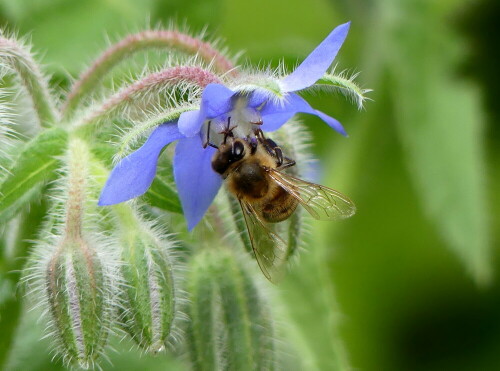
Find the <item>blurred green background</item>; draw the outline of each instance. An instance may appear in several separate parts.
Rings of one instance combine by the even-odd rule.
[[[305,57],[336,25],[352,20],[351,32],[337,59],[339,68],[361,73],[357,80],[363,87],[375,89],[362,112],[341,98],[322,93],[307,98],[313,106],[341,120],[350,135],[346,140],[315,118],[302,117],[313,134],[313,149],[320,162],[323,183],[351,196],[359,208],[354,218],[334,224],[315,223],[308,247],[280,289],[285,323],[290,321],[290,339],[298,349],[306,369],[332,370],[350,367],[359,370],[500,370],[500,297],[498,247],[500,243],[500,105],[496,102],[499,83],[500,50],[498,46],[500,7],[499,1],[351,0],[264,0],[246,1],[224,0],[105,0],[1,0],[0,19],[2,27],[29,37],[56,85],[66,86],[107,44],[107,37],[113,40],[158,23],[166,25],[173,20],[196,32],[206,27],[208,35],[222,38],[231,52],[245,51],[239,61],[264,66],[276,66],[283,57],[290,68]],[[39,342],[43,325],[34,326],[35,316],[27,314],[19,331],[9,369],[24,370],[52,369],[46,341]],[[115,346],[126,351],[110,355],[114,366],[104,365],[104,369],[183,369],[175,360],[139,357],[128,343]]]

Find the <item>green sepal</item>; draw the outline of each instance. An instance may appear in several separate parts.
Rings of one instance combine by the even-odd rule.
[[[365,100],[367,99],[366,94],[373,90],[369,89],[364,89],[359,86],[354,80],[357,74],[350,77],[346,77],[344,73],[335,74],[331,73],[327,73],[321,78],[317,81],[313,87],[326,87],[331,88],[341,93],[353,101],[357,105],[358,109],[362,108]]]
[[[25,144],[23,149],[19,155],[11,162],[5,177],[0,185],[0,220],[4,220],[13,216],[37,194],[34,190],[40,185],[55,178],[56,174],[55,170],[59,167],[59,160],[56,156],[60,156],[64,153],[67,146],[68,135],[63,129],[57,128],[52,128],[42,132],[36,137]]]

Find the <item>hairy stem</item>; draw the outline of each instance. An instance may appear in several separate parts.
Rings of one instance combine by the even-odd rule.
[[[58,121],[59,113],[56,108],[48,86],[48,83],[41,70],[31,54],[25,47],[15,40],[0,36],[0,59],[10,68],[15,71],[22,85],[26,90],[33,103],[35,112],[40,123],[43,127],[47,127]]]
[[[88,148],[84,142],[78,139],[72,139],[69,146],[68,181],[68,198],[66,204],[65,229],[65,234],[66,238],[77,238],[81,237],[85,203],[86,199],[86,193],[88,172],[89,156]]]
[[[170,48],[191,54],[197,54],[206,61],[213,64],[214,68],[219,72],[224,73],[233,70],[234,67],[231,61],[214,48],[211,44],[176,31],[158,31],[150,30],[131,35],[113,45],[108,49],[94,62],[90,68],[83,73],[73,86],[69,94],[63,109],[64,118],[68,118],[80,104],[83,98],[91,94],[102,78],[106,74],[126,57],[140,51],[155,48]]]
[[[192,66],[182,66],[176,67],[168,68],[159,72],[151,74],[125,87],[104,101],[97,109],[91,111],[75,124],[79,126],[94,123],[114,112],[117,109],[134,105],[133,98],[139,94],[146,93],[152,89],[160,89],[168,85],[174,85],[183,82],[191,83],[200,87],[204,87],[210,83],[220,83],[219,78],[207,70],[200,67]]]

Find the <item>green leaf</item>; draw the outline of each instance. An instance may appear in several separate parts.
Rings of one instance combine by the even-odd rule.
[[[0,185],[0,220],[7,218],[15,213],[38,193],[34,191],[42,183],[55,178],[55,171],[59,165],[59,161],[56,157],[63,154],[66,148],[67,142],[67,133],[58,127],[44,131],[32,140],[26,143],[22,151],[19,155],[9,166],[8,174]]]
[[[178,213],[182,214],[183,213],[179,198],[176,191],[165,181],[158,176],[157,175],[151,186],[147,192],[143,197],[146,202],[151,205],[167,211]]]
[[[463,55],[461,40],[447,28],[443,28],[449,9],[441,13],[438,8],[431,6],[432,2],[393,2],[400,9],[401,15],[389,31],[391,48],[388,55],[391,65],[394,99],[399,132],[406,151],[410,171],[426,212],[449,246],[459,257],[471,275],[480,283],[486,283],[491,277],[489,232],[486,199],[485,158],[482,146],[484,119],[481,113],[481,105],[478,91],[471,85],[457,79],[455,75]]]

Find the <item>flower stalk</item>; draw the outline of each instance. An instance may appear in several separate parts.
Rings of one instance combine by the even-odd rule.
[[[89,212],[88,208],[91,185],[89,181],[89,162],[90,156],[86,143],[74,137],[70,142],[67,158],[67,174],[65,186],[65,196],[61,203],[64,210],[64,217],[59,227],[57,219],[50,229],[57,232],[52,235],[50,231],[35,254],[32,272],[28,277],[28,282],[35,280],[33,284],[34,290],[38,289],[50,320],[50,334],[56,343],[56,351],[68,365],[78,364],[82,368],[86,369],[93,366],[102,353],[110,331],[113,308],[113,295],[115,283],[114,263],[105,257],[109,252],[109,246],[101,242],[99,236],[94,232],[87,231],[90,227],[88,223]],[[43,290],[39,287],[43,282]]]
[[[38,121],[42,127],[49,127],[58,121],[59,115],[55,105],[54,99],[51,95],[47,79],[43,75],[39,66],[34,59],[29,49],[17,41],[17,40],[0,36],[0,63],[5,67],[15,72],[21,84],[25,89],[32,102]]]
[[[63,118],[68,119],[79,105],[84,97],[90,95],[103,77],[116,65],[121,62],[127,57],[137,52],[149,49],[165,48],[177,50],[188,54],[197,55],[210,64],[220,73],[225,73],[231,71],[234,67],[231,61],[209,43],[180,32],[173,30],[149,30],[128,36],[119,42],[108,48],[74,84],[63,107]]]
[[[98,121],[112,114],[117,110],[125,111],[129,107],[137,107],[137,103],[133,100],[141,100],[140,96],[151,96],[163,91],[167,88],[172,88],[181,83],[185,83],[202,88],[211,83],[220,82],[219,77],[208,70],[197,66],[179,66],[165,69],[159,72],[153,73],[127,86],[104,101],[97,109],[93,109],[80,120],[77,122],[76,126],[87,125]]]

